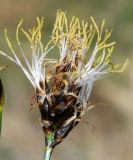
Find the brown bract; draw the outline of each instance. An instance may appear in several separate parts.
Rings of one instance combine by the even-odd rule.
[[[78,96],[81,88],[76,85],[73,81],[70,81],[70,76],[65,73],[69,72],[73,72],[76,71],[76,63],[74,64],[70,63],[67,59],[67,56],[64,61],[62,63],[55,66],[55,70],[50,70],[51,77],[49,81],[45,81],[45,89],[46,95],[45,95],[38,93],[37,100],[41,115],[41,124],[46,137],[47,137],[47,134],[51,133],[55,136],[52,143],[52,147],[63,141],[63,140],[76,125],[77,125],[81,118],[81,113],[83,110],[83,105]],[[42,90],[44,89],[43,87]]]

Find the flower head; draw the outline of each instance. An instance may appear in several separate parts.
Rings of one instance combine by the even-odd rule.
[[[1,51],[0,53],[8,58],[19,66],[23,71],[35,89],[36,93],[37,103],[39,107],[41,115],[41,123],[46,139],[46,144],[49,144],[49,134],[51,138],[52,136],[50,145],[53,147],[62,141],[69,133],[80,121],[87,108],[88,103],[93,84],[97,80],[103,78],[111,73],[115,73],[123,71],[127,63],[127,60],[122,67],[122,65],[114,65],[111,60],[111,55],[113,51],[115,43],[109,41],[112,31],[104,30],[105,21],[104,20],[99,28],[93,17],[90,18],[91,20],[90,24],[84,21],[80,21],[77,17],[73,17],[69,23],[65,12],[59,11],[57,15],[51,39],[44,48],[41,39],[41,32],[43,24],[43,19],[37,18],[37,26],[27,32],[21,27],[22,21],[19,24],[16,31],[16,37],[18,45],[25,61],[26,66],[22,64],[14,50],[8,37],[6,31],[5,34],[7,43],[11,50],[13,57],[12,57]],[[28,40],[30,44],[31,50],[31,64],[27,59],[20,42],[19,38],[19,34],[20,30]],[[55,47],[58,47],[60,56],[59,59],[46,59],[46,55]]]

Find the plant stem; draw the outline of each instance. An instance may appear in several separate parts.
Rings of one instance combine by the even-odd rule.
[[[53,149],[49,147],[48,146],[45,150],[44,156],[43,160],[50,160],[51,158],[51,156]]]
[[[53,140],[54,137],[52,133],[48,134],[45,138],[45,147],[43,160],[50,160],[51,158],[51,157],[53,150],[52,144]]]

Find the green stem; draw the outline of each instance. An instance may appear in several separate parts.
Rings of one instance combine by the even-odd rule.
[[[44,154],[44,156],[43,160],[50,160],[51,159],[51,155],[53,150],[51,147],[46,147]]]
[[[52,144],[54,139],[54,137],[53,133],[49,133],[45,138],[45,147],[43,160],[50,160],[51,158],[51,157],[53,150]]]

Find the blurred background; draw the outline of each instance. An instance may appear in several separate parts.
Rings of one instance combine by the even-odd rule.
[[[61,0],[22,0],[24,1],[16,0],[0,0],[0,48],[6,52],[7,48],[3,32],[6,27],[13,43],[16,44],[15,39],[15,28],[22,17],[25,21],[24,26],[28,28],[35,24],[35,19],[37,16],[41,17],[45,17],[44,38],[44,43],[46,43],[52,31],[57,9],[67,10],[68,14],[68,17],[77,16],[82,20],[88,20],[92,15],[99,24],[105,18],[107,28],[113,28],[112,40],[118,42],[114,51],[114,61],[118,62],[122,62],[127,58],[131,60],[127,71],[124,73],[110,77],[105,80],[101,80],[95,83],[90,101],[98,106],[96,107],[84,116],[83,120],[89,122],[90,126],[83,122],[78,125],[60,145],[56,147],[53,155],[52,160],[69,160],[67,159],[79,160],[132,160],[133,154],[132,150],[133,148],[133,99],[133,60],[132,62],[133,54],[133,0]],[[4,85],[6,100],[4,111],[2,136],[0,140],[0,160],[41,160],[42,158],[44,146],[44,138],[39,121],[39,113],[37,108],[34,108],[32,112],[29,112],[31,98],[34,94],[34,91],[30,83],[19,68],[0,55],[0,65],[6,64],[9,67],[0,73]],[[94,126],[95,130],[92,130],[91,126]],[[27,43],[24,40],[25,48]],[[52,56],[55,56],[59,53],[56,53]]]

